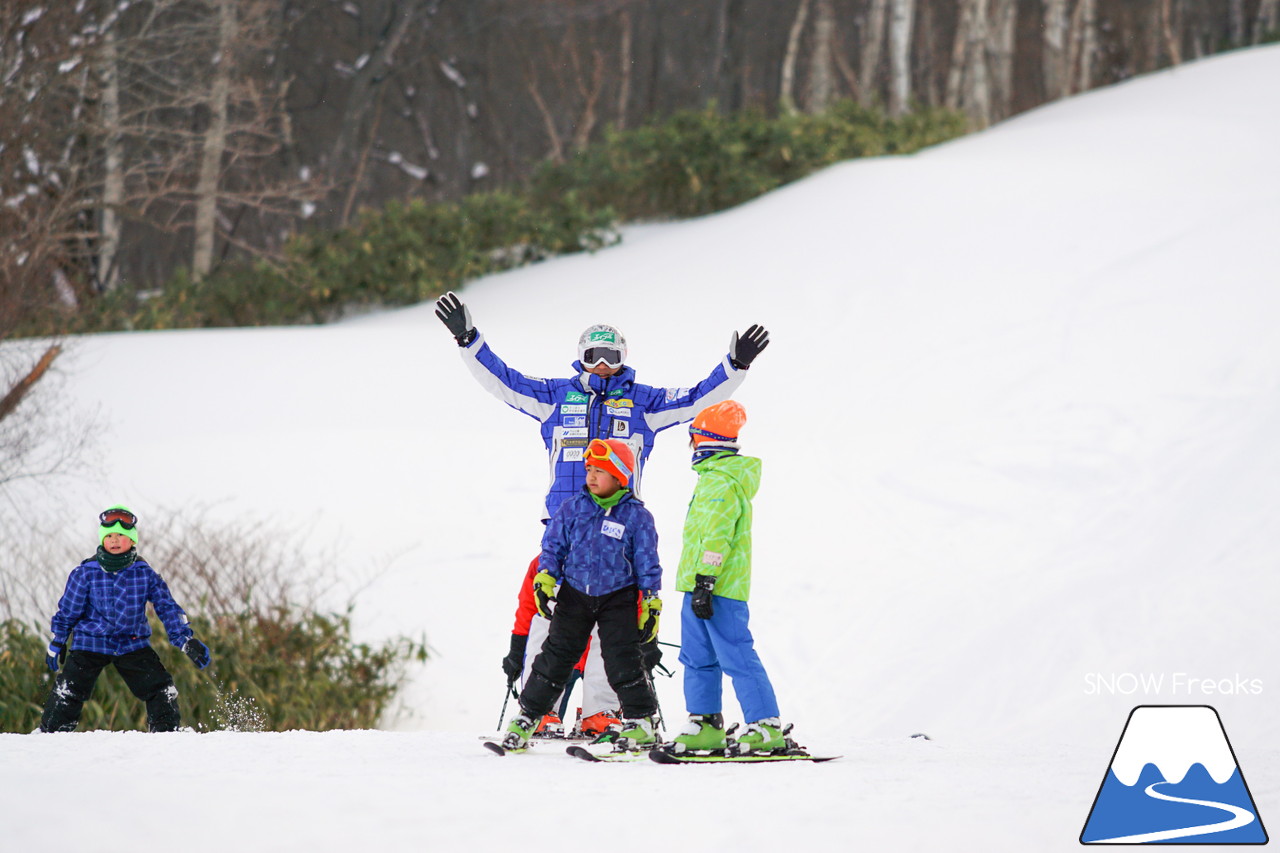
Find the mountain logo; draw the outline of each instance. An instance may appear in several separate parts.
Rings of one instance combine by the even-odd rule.
[[[1267,844],[1268,837],[1216,709],[1209,706],[1144,705],[1132,709],[1079,839],[1082,844]]]

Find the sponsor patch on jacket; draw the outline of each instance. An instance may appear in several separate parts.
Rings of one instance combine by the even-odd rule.
[[[629,437],[630,433],[630,422],[623,420],[614,420],[612,423],[612,428],[611,432],[612,436],[623,438]]]
[[[612,538],[620,540],[623,538],[625,531],[625,525],[609,519],[605,519],[602,524],[601,533]]]
[[[705,551],[702,560],[703,564],[718,567],[722,565],[723,557],[721,553],[710,551]]]
[[[621,407],[616,408],[611,406],[607,406],[606,410],[609,415],[616,418],[628,418],[632,415],[630,409]]]
[[[579,414],[586,415],[588,407],[584,404],[580,405],[576,405],[562,404],[559,411],[563,414]]]
[[[634,406],[634,401],[628,398],[620,398],[618,399],[610,399],[605,401],[606,406],[612,408],[630,408]],[[611,392],[612,396],[615,392]],[[620,390],[618,393],[622,393]]]
[[[571,448],[567,447],[562,450],[561,456],[561,460],[565,462],[582,462],[585,449],[580,447]]]
[[[541,377],[537,377],[527,374],[522,374],[523,378],[532,382],[539,383],[545,382],[545,379]]]
[[[684,388],[669,388],[665,389],[665,401],[669,403],[674,401],[688,393],[690,389],[686,387]]]
[[[560,446],[566,448],[576,447],[580,448],[584,448],[588,445],[589,441],[587,438],[573,438],[560,441]]]
[[[588,402],[588,398],[585,393],[573,391],[568,391],[563,402],[572,404],[576,403],[580,403],[584,404]]]
[[[587,438],[587,430],[584,426],[580,428],[574,428],[564,429],[561,435],[565,438]]]
[[[585,415],[566,415],[562,417],[562,424],[566,427],[586,427],[586,419]]]

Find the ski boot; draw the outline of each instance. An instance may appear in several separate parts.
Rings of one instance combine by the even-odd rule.
[[[563,725],[559,716],[554,713],[548,713],[539,720],[535,731],[532,737],[541,738],[558,738],[563,737]]]
[[[723,751],[726,747],[726,737],[722,713],[713,714],[691,714],[688,721],[676,737],[670,751],[674,754],[689,752],[706,752]]]
[[[603,711],[590,715],[581,721],[581,732],[585,736],[594,738],[602,734],[612,726],[620,728],[621,722],[617,713],[612,711]]]
[[[508,726],[500,746],[507,750],[521,751],[527,748],[529,739],[533,736],[536,729],[536,720],[522,712],[513,718]]]
[[[651,716],[625,719],[621,722],[621,729],[617,734],[614,744],[616,751],[627,751],[650,748],[657,743],[654,722]]]
[[[733,754],[762,753],[780,751],[788,747],[786,734],[790,727],[785,732],[778,717],[769,717],[748,724],[746,732],[734,741]]]

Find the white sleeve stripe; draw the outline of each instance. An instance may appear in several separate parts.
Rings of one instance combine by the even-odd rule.
[[[484,389],[504,402],[536,418],[540,421],[545,421],[555,413],[556,405],[544,403],[528,395],[520,393],[511,388],[496,375],[479,362],[477,356],[484,342],[482,336],[478,336],[472,346],[461,348],[461,355],[468,369]]]
[[[703,408],[729,399],[745,379],[746,371],[733,369],[727,356],[722,360],[727,379],[702,397],[692,400],[684,406],[645,414],[645,420],[650,429],[656,431],[681,422],[692,420]]]

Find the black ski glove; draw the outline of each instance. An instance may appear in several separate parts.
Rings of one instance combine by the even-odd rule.
[[[196,667],[202,670],[210,664],[211,660],[211,653],[207,646],[193,637],[188,639],[181,649],[191,660]]]
[[[528,636],[512,633],[509,653],[502,661],[502,668],[510,683],[518,679],[522,671]]]
[[[435,314],[446,326],[460,346],[467,346],[474,341],[477,333],[470,316],[469,310],[454,293],[450,291],[437,300]]]
[[[757,324],[752,324],[741,336],[736,332],[732,335],[730,349],[730,362],[737,369],[744,370],[748,368],[752,362],[769,344],[769,336],[767,330]]]
[[[695,578],[695,586],[691,605],[694,615],[701,619],[710,619],[713,614],[712,593],[717,577],[698,574]]]
[[[46,664],[51,672],[56,673],[61,665],[66,661],[67,650],[64,642],[52,641],[47,649],[46,658]]]

